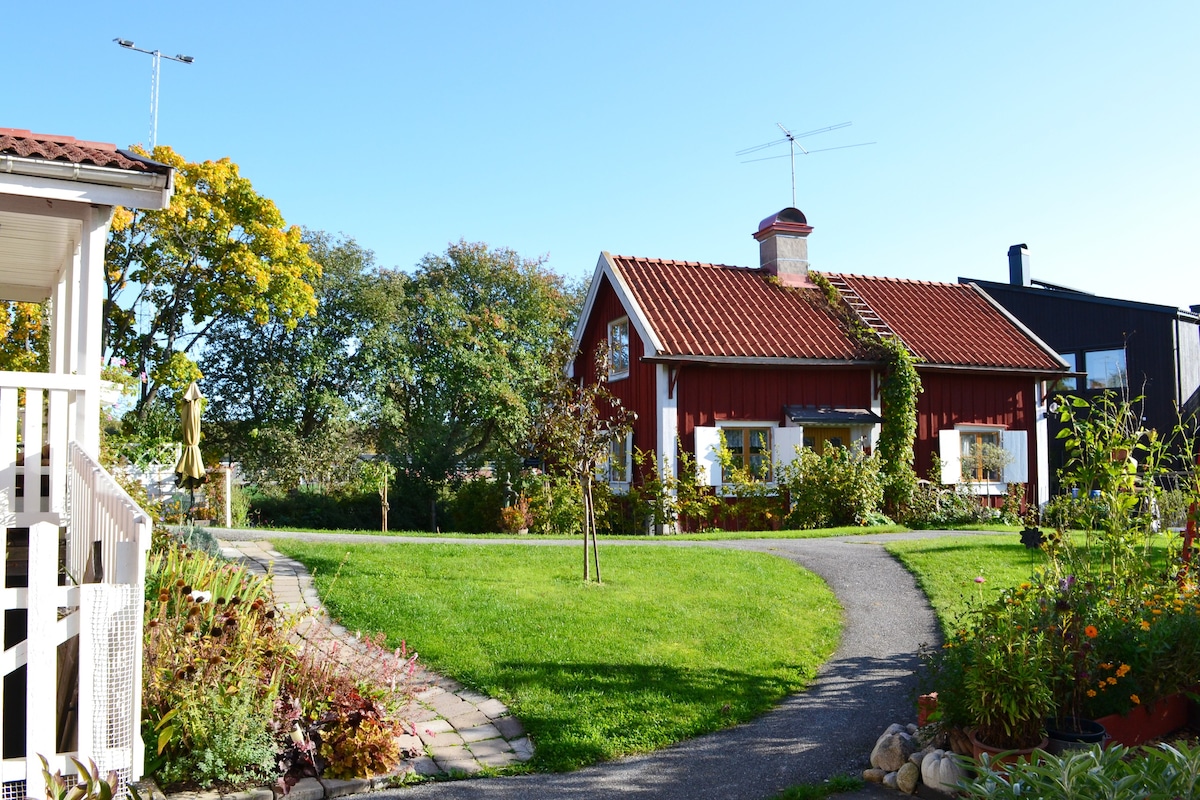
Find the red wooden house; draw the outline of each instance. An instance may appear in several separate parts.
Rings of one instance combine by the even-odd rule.
[[[879,392],[884,364],[850,334],[844,320],[808,276],[807,237],[812,230],[801,211],[790,207],[764,220],[754,235],[760,244],[760,267],[753,268],[601,254],[575,335],[574,376],[594,381],[592,354],[602,340],[610,343],[609,389],[639,416],[628,441],[614,443],[608,478],[618,491],[635,479],[630,458],[633,448],[656,452],[660,471],[670,475],[677,467],[677,446],[695,454],[707,483],[720,486],[723,475],[714,449],[723,431],[727,447],[747,465],[758,465],[770,456],[776,465],[794,459],[797,444],[822,450],[831,444],[875,447],[884,414]],[[1048,500],[1045,381],[1069,370],[1061,358],[975,285],[924,282],[823,272],[840,293],[851,315],[881,335],[897,335],[913,355],[924,390],[918,399],[915,465],[918,475],[928,474],[935,453],[943,460],[943,483],[965,483],[978,494],[1003,494],[1009,484],[1026,484],[1026,496],[1040,504]],[[1010,459],[1002,471],[965,476],[960,457],[985,442],[1006,449]]]

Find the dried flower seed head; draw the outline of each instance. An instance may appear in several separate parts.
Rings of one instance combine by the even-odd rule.
[[[181,579],[177,579],[175,583],[176,588],[181,588],[185,586],[185,582]]]
[[[183,633],[191,633],[196,630],[196,626],[191,622],[187,622],[183,627]]]
[[[184,583],[181,587],[181,594],[190,596],[193,590],[191,586]],[[177,582],[178,586],[180,582]]]
[[[159,602],[166,603],[170,598],[169,593],[164,590],[159,593],[158,598]]]

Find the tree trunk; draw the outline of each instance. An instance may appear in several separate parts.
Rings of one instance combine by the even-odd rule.
[[[590,480],[585,477],[581,484],[581,488],[583,503],[583,517],[581,526],[582,530],[584,547],[583,552],[583,578],[585,582],[589,580],[589,565],[588,542],[590,511],[591,494],[590,487]]]

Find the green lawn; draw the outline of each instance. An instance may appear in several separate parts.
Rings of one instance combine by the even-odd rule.
[[[1021,544],[1019,535],[1009,534],[961,536],[889,542],[886,547],[914,576],[918,585],[926,594],[943,627],[943,632],[947,632],[955,619],[965,610],[968,602],[989,599],[1001,589],[1017,585],[1028,578],[1036,567],[1046,562],[1042,550],[1030,550]],[[975,582],[976,577],[984,577],[983,584]]]
[[[436,544],[352,545],[275,540],[277,549],[302,561],[315,574],[318,590],[333,614],[352,630],[386,633],[392,646],[404,638],[428,666],[507,703],[533,736],[537,749],[533,767],[564,771],[626,754],[648,751],[754,717],[805,686],[835,648],[841,627],[838,603],[822,580],[773,555],[691,548],[601,547],[604,585],[584,584],[581,579],[582,548]]]
[[[1047,560],[1042,551],[1024,548],[1017,534],[977,535],[889,542],[886,549],[896,557],[913,573],[918,585],[925,593],[938,616],[944,632],[949,632],[970,601],[989,600],[1002,589],[1016,586],[1029,578],[1037,567],[1046,564]],[[1151,546],[1151,561],[1165,566],[1167,542],[1162,536],[1155,538]],[[1073,532],[1072,537],[1077,547],[1084,548],[1085,538],[1082,532]],[[976,577],[984,577],[983,584],[976,583]]]

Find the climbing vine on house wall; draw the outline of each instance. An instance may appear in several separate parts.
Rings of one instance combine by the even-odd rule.
[[[848,332],[854,339],[879,356],[886,363],[881,388],[882,404],[886,411],[881,427],[878,452],[882,462],[885,504],[891,515],[901,512],[910,504],[916,485],[916,475],[913,469],[917,397],[923,389],[911,355],[899,337],[880,335],[852,314],[837,288],[822,273],[810,272],[809,277],[821,291],[828,306],[839,316]]]

